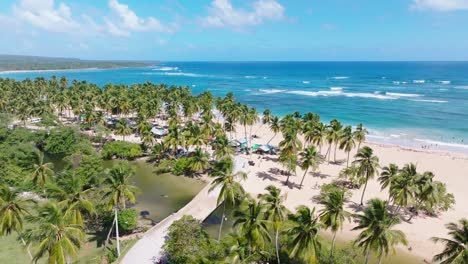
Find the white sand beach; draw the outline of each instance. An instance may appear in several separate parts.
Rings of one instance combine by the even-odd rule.
[[[464,217],[468,217],[468,193],[467,189],[468,171],[468,155],[452,153],[436,152],[426,152],[402,148],[398,146],[389,146],[371,143],[365,143],[374,149],[374,154],[378,156],[382,167],[392,163],[402,166],[406,163],[412,162],[416,164],[419,172],[432,171],[435,175],[435,179],[446,183],[448,191],[454,194],[456,201],[455,206],[450,210],[441,214],[437,217],[417,216],[412,219],[411,223],[403,222],[396,227],[405,233],[409,243],[408,247],[402,247],[402,250],[427,260],[431,259],[433,255],[440,253],[442,247],[429,240],[433,236],[445,237],[448,233],[444,225],[450,222],[454,222]],[[340,170],[347,166],[345,161],[342,165],[327,164],[327,162],[321,163],[316,173],[311,172],[305,177],[303,189],[297,189],[304,172],[298,167],[297,172],[297,177],[291,175],[289,187],[284,185],[286,177],[275,173],[276,169],[284,170],[276,160],[277,156],[267,155],[259,159],[259,155],[253,153],[252,158],[256,166],[250,166],[246,164],[245,169],[248,173],[249,177],[243,184],[246,190],[254,196],[264,192],[265,187],[272,184],[282,189],[287,195],[285,205],[292,210],[300,205],[314,206],[320,209],[320,205],[313,201],[313,197],[319,193],[317,186],[330,182],[338,177]],[[379,182],[375,179],[370,181],[365,194],[365,200],[376,197],[384,199],[388,197],[387,190],[381,192]],[[253,130],[259,138],[253,139],[252,143],[264,144],[274,136],[267,126],[256,125]],[[338,235],[338,239],[345,241],[354,239],[358,233],[349,229],[354,227],[354,223],[347,223]],[[352,190],[352,196],[348,205],[348,210],[354,213],[359,204],[362,190]],[[346,154],[341,151],[337,151],[337,160],[346,160]],[[279,133],[270,143],[276,145],[282,140]],[[237,138],[244,138],[243,127],[238,127]],[[350,155],[355,155],[355,149]],[[411,252],[407,249],[411,247]]]

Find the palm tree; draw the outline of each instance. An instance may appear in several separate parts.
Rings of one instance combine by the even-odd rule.
[[[319,153],[321,153],[322,147],[326,134],[326,127],[323,123],[319,122],[314,126],[314,127],[311,140],[312,143],[319,147]]]
[[[244,180],[247,178],[247,174],[244,172],[238,172],[234,173],[232,166],[228,166],[218,170],[212,171],[211,175],[216,177],[212,182],[211,187],[209,190],[210,192],[217,188],[220,188],[220,192],[218,196],[217,203],[219,206],[223,202],[223,211],[219,230],[218,235],[218,242],[221,237],[222,226],[224,221],[225,216],[226,206],[231,206],[237,204],[240,198],[244,196],[245,192],[241,184],[236,180]]]
[[[94,213],[94,207],[93,202],[89,199],[89,195],[93,190],[93,188],[89,188],[84,180],[72,171],[64,173],[54,184],[47,185],[47,191],[50,195],[50,197],[57,199],[59,205],[64,209],[65,213],[64,217],[69,218],[69,223],[84,226],[83,213],[89,214]]]
[[[304,170],[304,174],[301,181],[299,188],[300,190],[302,187],[303,182],[310,168],[314,171],[318,168],[319,160],[320,158],[318,153],[316,150],[315,146],[309,146],[309,147],[304,150],[304,151],[300,153],[301,159],[300,158],[301,165],[301,169]]]
[[[353,133],[354,137],[356,142],[358,142],[357,151],[359,152],[361,144],[362,143],[364,142],[368,133],[367,129],[364,128],[362,124],[363,123],[361,123],[357,125],[356,129]]]
[[[399,173],[399,170],[398,165],[394,164],[395,163],[390,163],[389,165],[382,168],[381,176],[378,179],[379,182],[381,186],[381,190],[383,190],[392,185],[392,182]]]
[[[262,120],[262,124],[268,124],[270,123],[273,116],[271,115],[271,111],[269,109],[265,109],[263,112]]]
[[[280,121],[279,117],[275,116],[273,116],[270,121],[270,130],[275,133],[274,134],[273,137],[266,143],[269,144],[280,131]]]
[[[400,244],[407,245],[405,234],[402,231],[391,229],[399,223],[399,219],[390,214],[387,209],[387,204],[385,201],[378,199],[370,199],[362,214],[353,216],[359,221],[357,226],[351,230],[362,230],[356,239],[354,243],[364,251],[365,255],[365,263],[367,264],[368,262],[370,251],[373,250],[378,256],[380,264],[384,255],[388,255],[389,250],[394,248],[395,245]]]
[[[172,125],[169,129],[168,135],[164,138],[164,142],[167,146],[171,147],[173,155],[174,156],[176,155],[178,146],[182,146],[182,148],[185,144],[185,138],[183,134],[178,127]]]
[[[331,145],[333,142],[335,144],[334,153],[334,162],[336,162],[336,153],[338,144],[341,138],[342,132],[342,124],[337,120],[335,119],[330,122],[330,124],[328,137],[328,141],[330,145],[329,148],[330,149]],[[329,157],[330,157],[331,151],[332,150],[330,150]]]
[[[286,196],[281,194],[281,190],[276,187],[272,185],[270,185],[265,188],[269,192],[266,194],[259,194],[258,197],[263,203],[265,210],[265,218],[269,220],[273,225],[275,233],[275,243],[276,255],[278,264],[280,264],[279,249],[278,241],[280,228],[286,217],[287,211],[286,207],[283,204]]]
[[[344,205],[347,199],[346,196],[346,192],[342,189],[336,188],[322,197],[321,196],[320,203],[324,208],[320,212],[320,219],[326,229],[331,228],[329,229],[333,232],[333,236],[330,255],[330,263],[334,262],[333,261],[333,253],[337,231],[342,229],[343,224],[345,220],[350,220],[351,213],[350,213],[344,209]]]
[[[49,162],[45,163],[44,160],[44,155],[41,151],[37,150],[34,153],[34,158],[35,158],[33,166],[33,170],[31,175],[30,178],[32,180],[33,184],[43,188],[44,186],[50,179],[54,174],[53,167],[53,163]]]
[[[195,150],[191,155],[189,163],[190,169],[195,172],[200,172],[205,170],[209,168],[210,165],[208,157],[208,154],[204,152],[201,148],[197,147]]]
[[[290,247],[291,247],[290,257],[293,258],[298,257],[309,263],[316,263],[317,259],[317,255],[321,246],[321,244],[318,238],[318,233],[323,225],[319,222],[319,218],[315,214],[315,208],[311,209],[305,206],[299,206],[295,214],[288,215],[288,218],[291,222],[291,224],[285,231],[292,239]]]
[[[132,179],[134,175],[134,171],[132,169],[128,164],[124,163],[118,163],[113,167],[109,170],[108,177],[105,178],[103,182],[106,187],[104,189],[104,194],[103,198],[108,201],[109,208],[117,207],[126,208],[127,200],[131,203],[135,203],[135,194],[139,192],[139,188],[135,186],[130,184]]]
[[[27,219],[31,222],[38,225],[33,229],[26,230],[24,236],[29,243],[37,244],[32,262],[37,263],[38,260],[47,255],[47,263],[62,264],[70,263],[72,259],[77,258],[77,252],[80,247],[81,242],[84,238],[84,234],[82,226],[70,223],[65,214],[58,204],[48,202],[38,209],[38,216],[28,216]]]
[[[29,204],[33,203],[33,200],[29,199],[24,199],[18,196],[18,192],[12,190],[7,186],[0,185],[0,235],[10,235],[13,231],[18,232],[22,231],[23,227],[23,217],[29,214],[28,210]]]
[[[355,140],[353,135],[351,126],[347,126],[343,131],[342,135],[341,136],[339,148],[347,152],[347,167],[349,167],[349,158],[351,150],[354,148],[355,144]]]
[[[235,150],[231,145],[229,141],[225,136],[217,138],[216,137],[216,141],[212,145],[216,148],[213,154],[215,158],[219,160],[224,159],[228,159],[232,158],[235,154]]]
[[[446,227],[449,231],[448,234],[452,239],[435,237],[431,238],[432,241],[436,243],[442,243],[446,245],[443,251],[433,257],[433,261],[438,263],[445,264],[457,264],[468,263],[468,221],[465,217],[456,223],[452,222],[446,225]]]
[[[416,192],[415,180],[418,175],[417,169],[415,164],[411,163],[405,165],[400,171],[398,175],[392,180],[390,187],[389,194],[394,203],[398,205],[396,212],[398,212],[401,207],[405,207],[414,201]]]
[[[122,118],[117,122],[115,130],[115,134],[120,135],[123,137],[123,141],[125,141],[125,136],[127,136],[131,134],[132,133],[132,129],[128,126],[127,120],[124,118]]]
[[[357,175],[365,178],[365,183],[362,195],[360,204],[363,205],[363,201],[368,182],[368,180],[373,178],[378,172],[379,165],[379,161],[378,157],[373,155],[373,151],[370,147],[366,146],[359,150],[359,151],[356,155],[356,160],[352,163],[357,165],[358,170]]]
[[[234,216],[235,220],[233,226],[238,228],[240,234],[245,237],[249,245],[250,249],[254,252],[258,250],[263,250],[267,247],[267,242],[271,240],[270,235],[267,228],[267,221],[264,216],[264,211],[260,202],[248,199],[245,203],[240,206],[240,208],[234,211]]]

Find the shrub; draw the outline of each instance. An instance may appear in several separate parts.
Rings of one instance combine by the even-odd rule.
[[[138,144],[122,141],[116,141],[112,142],[108,142],[104,144],[101,154],[104,159],[111,159],[112,157],[116,157],[128,159],[134,159],[138,157],[142,156],[143,152],[140,145]]]
[[[190,174],[191,170],[190,162],[190,158],[184,158],[186,157],[178,159],[175,162],[171,172],[175,175],[183,175]]]
[[[64,154],[68,155],[75,152],[80,136],[78,132],[71,128],[67,127],[63,127],[61,128],[55,129],[51,131],[45,142],[44,150],[49,154],[55,155]]]
[[[137,220],[138,214],[136,210],[134,209],[124,209],[119,211],[118,216],[119,231],[123,233],[129,233],[133,231],[137,226]]]

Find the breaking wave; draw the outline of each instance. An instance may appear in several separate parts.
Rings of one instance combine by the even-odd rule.
[[[176,71],[180,69],[177,67],[157,67],[152,69],[154,71]]]
[[[260,89],[259,91],[263,93],[268,94],[281,93],[286,91],[287,90],[273,89]]]

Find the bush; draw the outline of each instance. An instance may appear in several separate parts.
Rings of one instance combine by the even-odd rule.
[[[175,162],[171,172],[175,175],[186,175],[191,173],[190,158],[184,158],[186,157],[178,159]]]
[[[116,141],[112,142],[108,142],[104,144],[101,154],[104,159],[110,159],[114,157],[116,157],[128,159],[134,159],[138,157],[142,156],[143,152],[140,145],[138,144],[122,141]]]
[[[137,219],[138,215],[137,211],[134,209],[123,209],[118,211],[118,217],[119,233],[122,234],[130,233],[136,228],[138,223]],[[114,211],[113,210],[111,211],[107,211],[102,213],[103,215],[103,220],[104,226],[111,228],[109,227],[111,227],[115,217]]]
[[[65,154],[68,155],[74,153],[76,149],[79,142],[80,136],[77,131],[71,128],[67,127],[63,127],[61,128],[55,129],[50,132],[50,134],[45,141],[45,145],[44,149],[48,154],[57,155]]]

